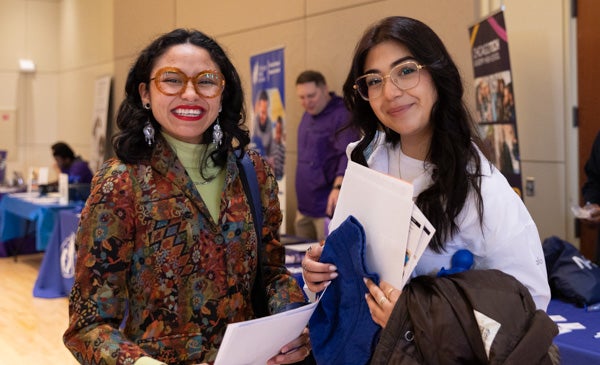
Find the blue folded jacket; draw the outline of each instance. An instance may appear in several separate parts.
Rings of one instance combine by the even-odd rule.
[[[309,321],[310,337],[314,356],[317,364],[338,365],[348,364],[359,365],[368,363],[375,348],[381,327],[372,320],[365,297],[368,290],[363,280],[365,276],[376,283],[380,283],[377,274],[367,272],[364,259],[365,251],[365,234],[362,226],[355,217],[349,216],[343,223],[328,236],[319,262],[330,263],[337,267],[339,276],[333,280],[322,296],[318,305]]]

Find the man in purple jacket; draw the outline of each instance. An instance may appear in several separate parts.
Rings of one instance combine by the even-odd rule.
[[[297,236],[321,241],[325,239],[326,226],[326,218],[332,216],[336,205],[344,174],[347,164],[346,148],[348,143],[360,139],[357,130],[347,128],[349,115],[342,98],[329,91],[324,77],[320,72],[309,70],[301,73],[296,80],[296,92],[305,111],[302,117],[298,131],[298,158],[296,170],[296,190],[298,211],[296,212],[295,227],[295,232]]]

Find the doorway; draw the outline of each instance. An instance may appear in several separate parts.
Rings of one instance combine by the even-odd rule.
[[[577,0],[577,72],[579,121],[578,125],[579,159],[579,184],[580,190],[586,179],[584,166],[589,156],[593,142],[600,129],[600,94],[597,87],[600,82],[600,37],[600,1],[594,0]],[[596,242],[598,234],[598,227],[578,221],[580,240],[580,250],[584,256],[594,261],[597,256]],[[584,205],[583,198],[580,193],[580,203]]]

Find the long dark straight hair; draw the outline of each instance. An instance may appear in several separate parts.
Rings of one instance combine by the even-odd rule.
[[[401,136],[396,132],[384,127],[374,113],[368,101],[363,100],[355,91],[353,87],[356,79],[364,73],[364,66],[367,55],[374,46],[386,41],[397,42],[406,46],[417,62],[426,66],[426,70],[432,77],[438,96],[431,112],[432,138],[426,160],[433,164],[432,185],[418,196],[416,203],[436,229],[436,233],[429,246],[438,253],[444,249],[444,243],[459,231],[455,221],[464,206],[471,189],[475,196],[481,226],[483,214],[483,204],[481,194],[481,160],[478,148],[483,150],[474,122],[462,99],[464,91],[459,71],[441,40],[430,27],[417,20],[405,17],[395,16],[385,18],[368,28],[356,46],[350,70],[344,85],[344,99],[351,112],[351,123],[359,127],[365,136],[351,154],[351,160],[366,166],[365,150],[373,141],[378,131],[384,131],[386,141],[395,145],[401,142]]]

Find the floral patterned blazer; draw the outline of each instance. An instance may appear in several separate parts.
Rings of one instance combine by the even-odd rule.
[[[106,161],[93,179],[91,194],[82,213],[76,239],[77,255],[75,282],[70,295],[70,322],[63,341],[79,362],[91,364],[133,364],[140,356],[148,356],[170,364],[189,364],[214,361],[228,323],[254,318],[251,302],[251,291],[257,268],[257,239],[248,198],[245,193],[234,154],[228,155],[225,182],[221,196],[218,222],[214,221],[193,183],[173,151],[163,139],[159,137],[150,162],[137,164],[126,164],[116,158]],[[302,291],[284,265],[284,248],[277,238],[282,218],[278,198],[278,187],[271,169],[256,152],[248,151],[256,170],[261,195],[263,218],[262,237],[265,248],[263,274],[271,311],[276,313],[292,303],[304,302]]]

